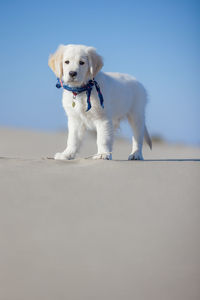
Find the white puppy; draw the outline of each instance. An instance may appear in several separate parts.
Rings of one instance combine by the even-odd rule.
[[[60,84],[63,88],[63,96],[62,103],[68,118],[68,136],[67,147],[63,152],[55,154],[55,159],[74,159],[79,148],[86,128],[97,130],[97,143],[98,153],[92,158],[97,159],[112,159],[113,131],[122,119],[127,118],[133,130],[134,134],[131,154],[129,156],[128,160],[142,160],[142,146],[144,137],[150,148],[152,147],[151,140],[145,125],[145,108],[147,101],[147,96],[144,87],[134,78],[129,75],[116,73],[108,73],[100,72],[103,65],[103,61],[100,55],[97,54],[94,48],[81,45],[61,45],[54,54],[49,57],[49,65],[56,75],[60,82]],[[87,83],[94,78],[100,88],[100,93],[93,80],[91,86]],[[79,88],[83,88],[84,91],[79,92]],[[102,103],[101,93],[103,97],[104,103]],[[91,92],[91,97],[87,95]],[[89,85],[90,91],[87,91]]]

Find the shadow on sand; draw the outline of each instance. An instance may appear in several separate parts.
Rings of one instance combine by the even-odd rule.
[[[148,160],[143,160],[147,162],[149,161],[150,162],[200,162],[200,159],[146,159]]]
[[[186,159],[181,159],[175,158],[173,159],[144,159],[143,161],[139,160],[132,160],[132,162],[141,162],[139,163],[146,162],[200,162],[200,158]],[[0,159],[11,160],[53,160],[54,162],[54,158],[52,157],[42,157],[37,159],[31,158],[13,157],[11,157],[1,156]],[[85,158],[77,158],[73,160],[65,160],[67,161],[76,162],[82,160],[86,160],[91,159],[93,158],[87,157]],[[128,160],[118,159],[114,159],[110,161],[117,162],[131,162]],[[98,160],[93,160],[94,161],[100,161]]]

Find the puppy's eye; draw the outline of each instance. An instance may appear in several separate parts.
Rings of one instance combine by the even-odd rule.
[[[79,62],[80,65],[84,65],[86,63],[82,61]]]
[[[67,60],[66,59],[65,64],[69,64],[69,60]]]

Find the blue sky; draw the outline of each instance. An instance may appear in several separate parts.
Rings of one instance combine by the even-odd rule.
[[[104,58],[104,71],[114,71],[132,74],[145,85],[149,95],[149,101],[146,116],[148,128],[151,134],[158,134],[171,141],[200,144],[200,123],[199,119],[200,107],[200,11],[199,1],[190,0],[140,1],[51,1],[0,1],[0,34],[1,38],[0,57],[0,126],[45,130],[57,130],[66,128],[66,117],[61,105],[61,92],[55,88],[56,77],[48,67],[47,63],[49,54],[55,51],[58,45],[71,43],[84,44],[96,47],[98,51]],[[129,132],[125,125],[124,130]]]

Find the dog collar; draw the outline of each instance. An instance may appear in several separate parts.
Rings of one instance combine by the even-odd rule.
[[[76,95],[81,93],[85,91],[86,91],[87,99],[87,110],[85,111],[89,111],[91,108],[91,103],[90,98],[92,89],[94,85],[95,85],[98,95],[100,102],[101,107],[104,108],[104,101],[103,96],[101,92],[100,88],[97,82],[93,79],[94,80],[89,80],[87,84],[83,86],[79,87],[71,87],[63,83],[63,81],[59,78],[57,78],[57,82],[56,87],[59,88],[63,87],[62,88],[67,90],[73,93],[74,97],[76,97]]]

